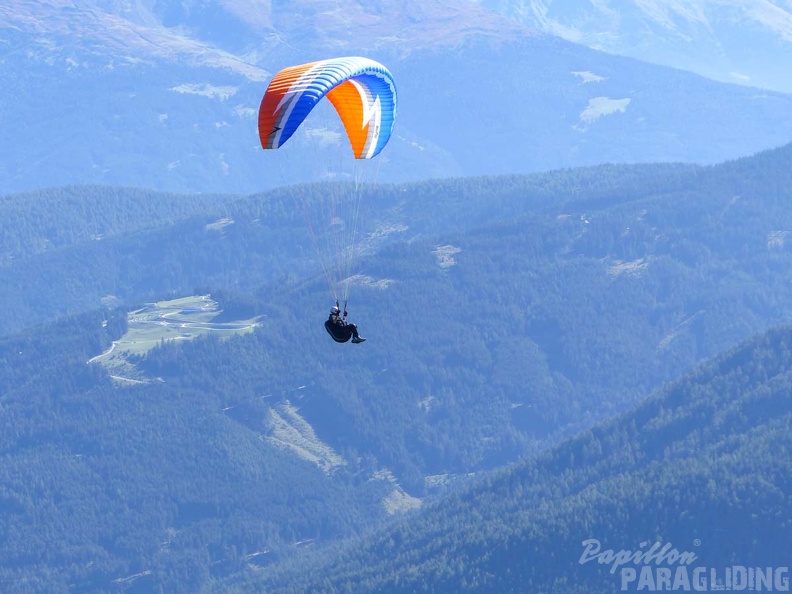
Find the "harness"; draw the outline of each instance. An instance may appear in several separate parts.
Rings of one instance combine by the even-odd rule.
[[[352,336],[352,333],[346,330],[346,326],[342,326],[335,324],[330,320],[326,320],[324,324],[325,328],[330,335],[333,339],[335,341],[339,343],[344,343],[350,340]],[[338,333],[338,330],[342,330],[343,334]]]

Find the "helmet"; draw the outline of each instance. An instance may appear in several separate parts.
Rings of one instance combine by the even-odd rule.
[[[338,315],[340,312],[340,310],[338,306],[333,306],[330,311],[331,315]]]

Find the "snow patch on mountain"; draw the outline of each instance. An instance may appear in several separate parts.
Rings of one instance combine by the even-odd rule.
[[[606,97],[596,97],[590,99],[587,107],[580,113],[580,120],[583,125],[587,126],[593,123],[601,117],[619,112],[625,112],[627,107],[631,101],[631,98],[613,99]]]
[[[756,1],[747,3],[745,10],[750,18],[778,34],[785,42],[792,42],[792,5],[788,5],[787,10],[768,1]]]
[[[675,0],[635,0],[635,5],[645,13],[654,22],[671,31],[678,30],[677,22],[681,20],[689,24],[697,24],[709,28],[709,23],[705,12],[702,6],[698,6],[693,2],[688,1],[686,2]]]
[[[193,84],[184,83],[173,87],[170,90],[177,93],[192,94],[206,97],[223,101],[227,100],[236,94],[238,90],[236,87],[228,86],[215,86],[209,83]]]
[[[637,260],[625,262],[617,259],[608,269],[608,275],[614,277],[624,276],[631,277],[637,277],[641,275],[648,266],[649,262],[647,259],[639,258]]]
[[[441,268],[445,269],[458,264],[453,256],[462,251],[461,248],[451,245],[445,245],[443,246],[438,246],[432,253],[436,256],[438,265]]]
[[[773,230],[768,233],[767,238],[767,245],[768,249],[781,251],[784,247],[787,234],[788,235],[787,231],[781,230]]]
[[[355,274],[343,280],[342,283],[352,285],[362,286],[375,289],[382,290],[386,289],[397,281],[393,279],[384,278],[378,279],[362,274]]]
[[[581,79],[581,84],[585,84],[595,82],[602,82],[606,80],[606,77],[600,76],[593,73],[589,71],[573,71],[571,74],[575,75]]]

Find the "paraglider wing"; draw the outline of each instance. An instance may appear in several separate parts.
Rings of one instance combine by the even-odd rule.
[[[277,73],[270,83],[262,99],[259,111],[259,133],[262,149],[277,149],[288,141],[318,102],[326,96],[332,102],[342,121],[356,159],[369,159],[375,156],[384,148],[392,133],[396,109],[396,91],[393,77],[385,66],[371,59],[360,57],[346,57],[308,63],[287,68]]]

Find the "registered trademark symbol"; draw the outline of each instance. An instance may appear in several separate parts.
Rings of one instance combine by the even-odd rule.
[[[697,538],[693,540],[693,544],[695,547],[699,547],[701,544],[701,540]]]

